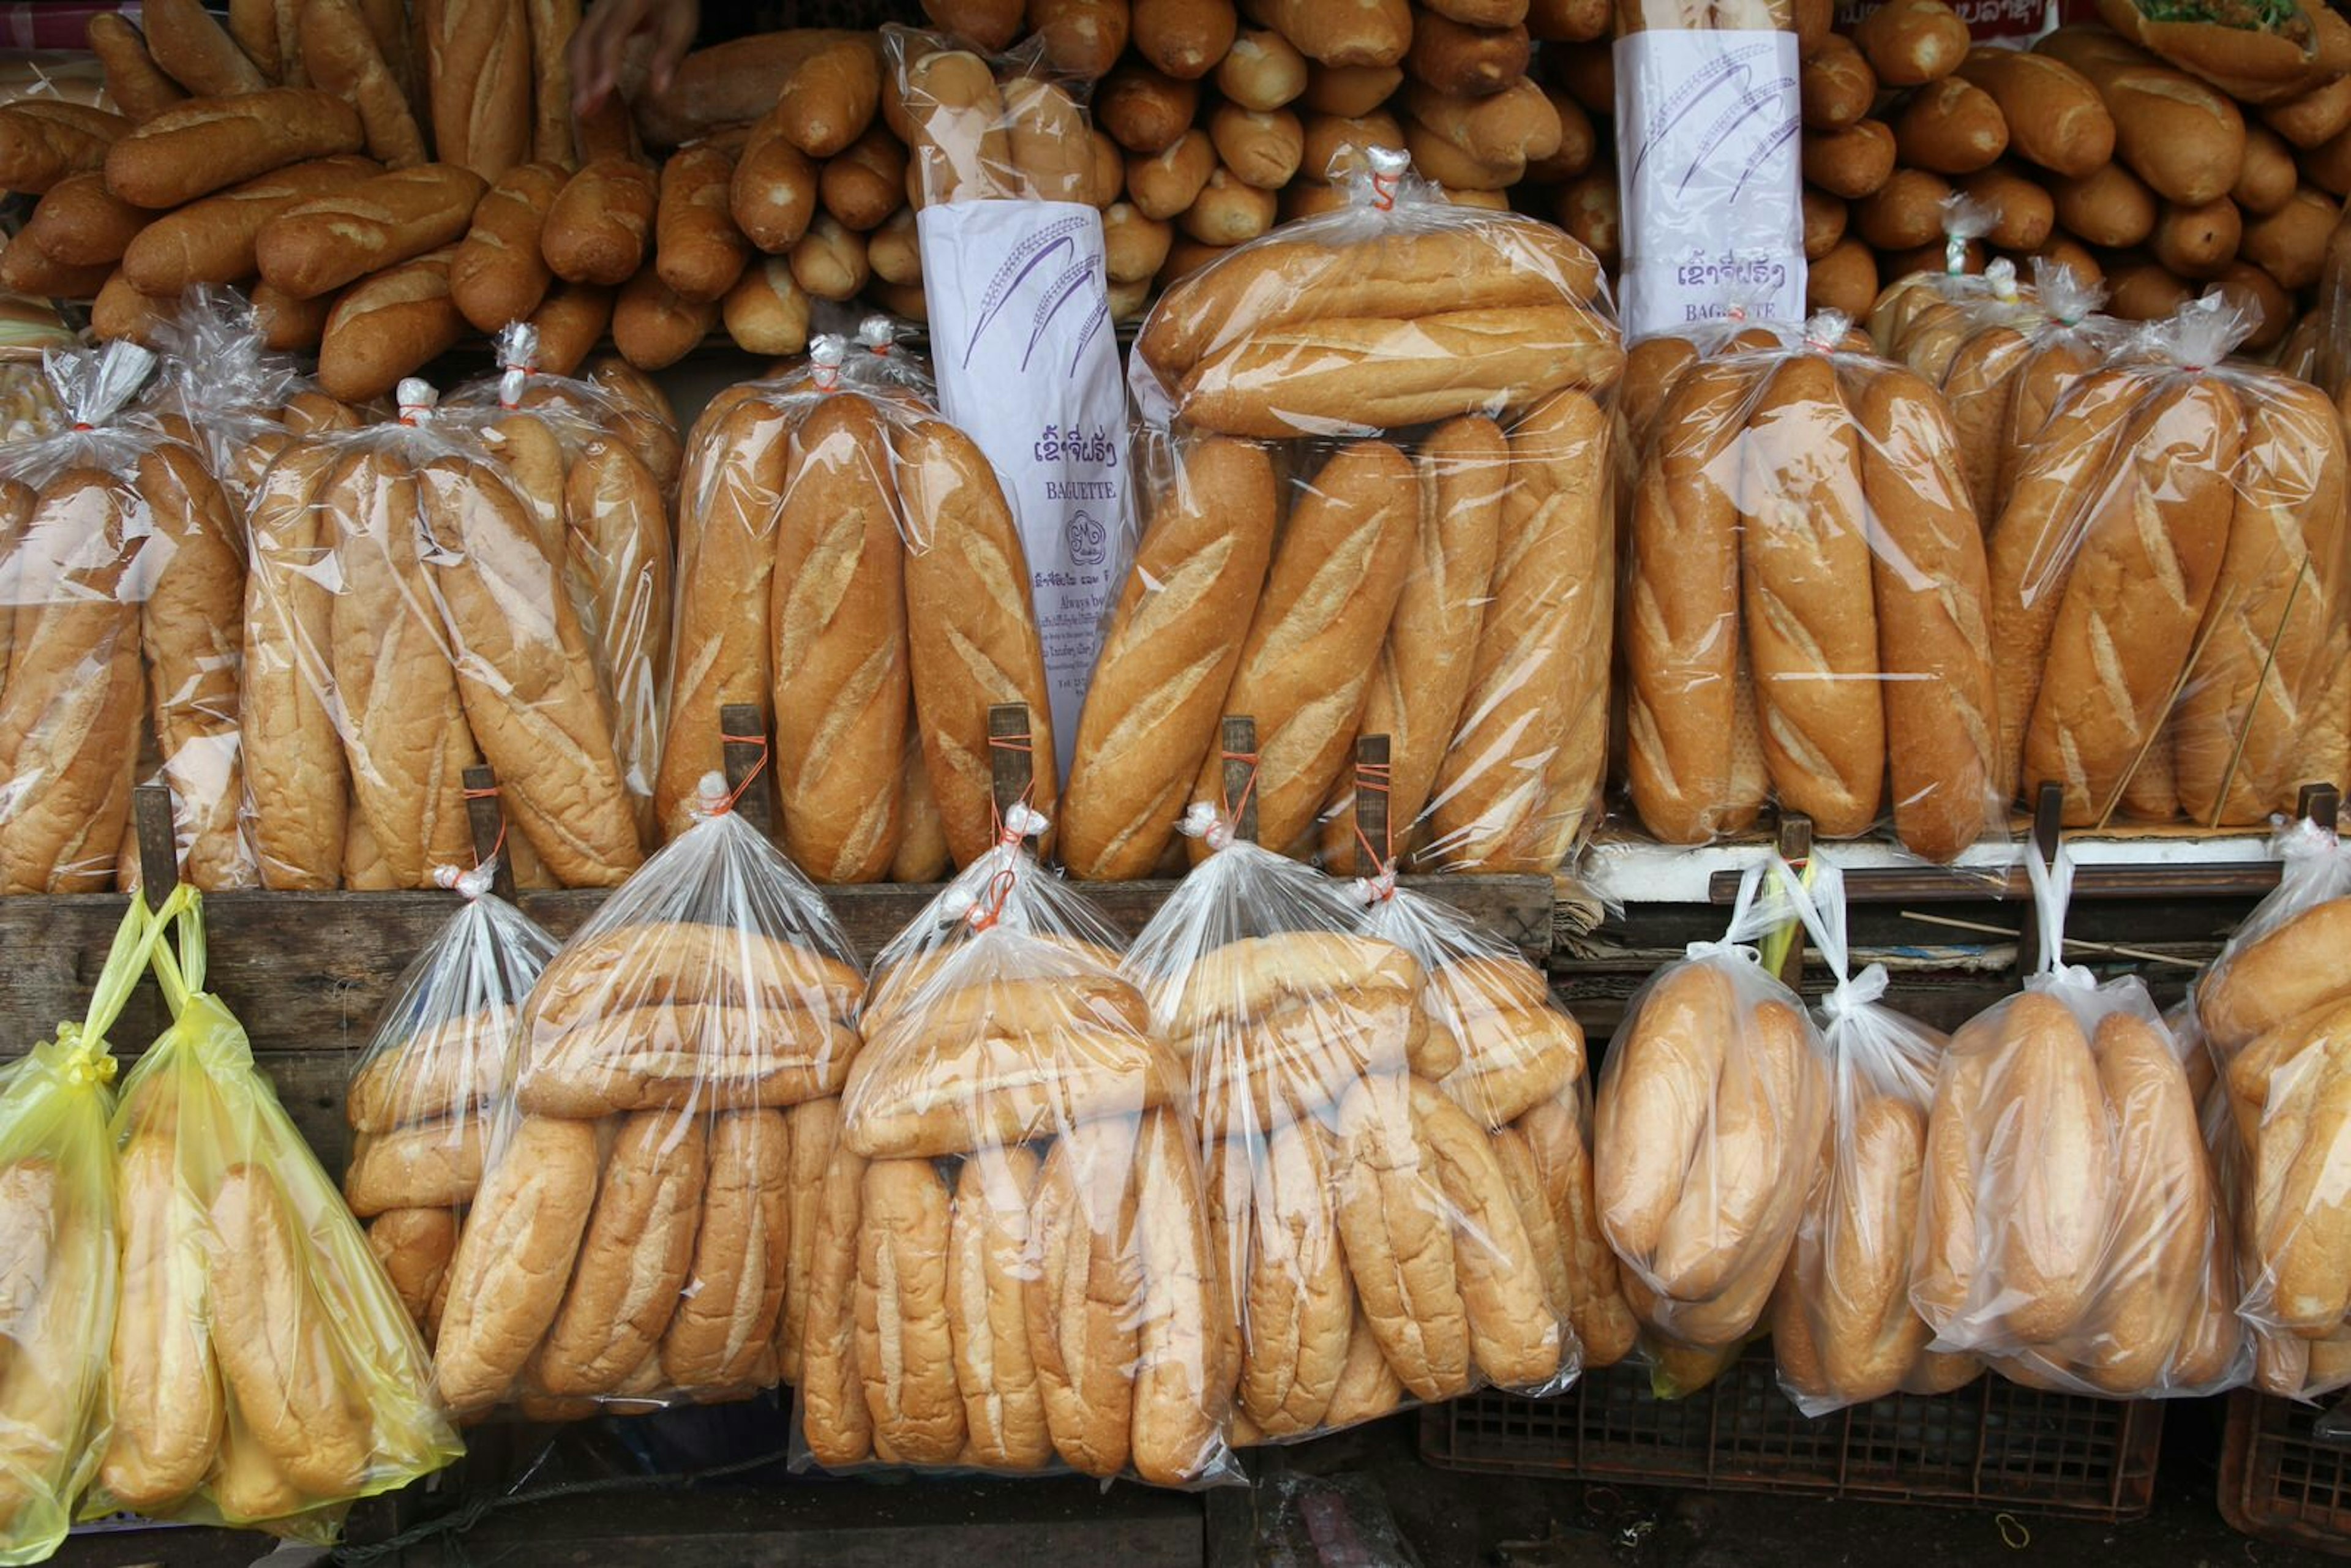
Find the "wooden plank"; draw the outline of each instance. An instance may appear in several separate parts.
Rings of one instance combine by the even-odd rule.
[[[454,894],[238,893],[205,896],[211,985],[244,1021],[258,1054],[361,1048],[406,966],[455,911]],[[11,983],[0,988],[0,1056],[18,1053],[52,1034],[60,1019],[80,1018],[126,904],[119,895],[0,897],[0,954],[6,954]],[[1459,909],[1541,961],[1551,950],[1551,880],[1538,877],[1433,877],[1405,882]],[[867,960],[917,915],[938,890],[933,885],[826,889],[853,948]],[[1176,883],[1158,881],[1087,885],[1086,892],[1113,926],[1130,936],[1140,930]],[[599,890],[524,894],[521,907],[560,937],[577,929],[607,895]],[[164,1025],[161,1001],[151,985],[140,988],[113,1034],[118,1053],[141,1049]]]

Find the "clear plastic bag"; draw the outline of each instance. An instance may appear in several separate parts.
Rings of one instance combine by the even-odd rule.
[[[1426,894],[1395,885],[1392,872],[1358,882],[1365,899],[1363,932],[1400,947],[1419,962],[1426,977],[1421,998],[1432,1030],[1452,1035],[1460,1063],[1438,1082],[1439,1089],[1488,1131],[1495,1155],[1536,1256],[1555,1312],[1573,1326],[1583,1371],[1614,1364],[1631,1353],[1638,1327],[1619,1285],[1617,1262],[1600,1231],[1593,1195],[1590,1102],[1583,1034],[1574,1019],[1552,995],[1546,977],[1511,946]]]
[[[461,423],[436,423],[431,387],[407,381],[397,423],[325,433],[289,444],[265,476],[251,512],[255,562],[245,606],[245,722],[250,817],[266,887],[431,887],[434,867],[469,862],[463,771],[479,760],[496,769],[512,830],[507,845],[521,885],[612,886],[643,862],[611,713],[583,627],[534,512]]]
[[[1982,266],[1979,241],[1998,225],[2001,214],[1994,205],[1955,192],[1939,202],[1944,248],[1941,266],[1906,273],[1880,291],[1865,325],[1876,352],[1886,358],[1910,362],[1902,350],[1903,340],[1917,330],[1922,319],[1944,319],[1945,308],[1962,308],[2009,295],[2015,286],[2012,268],[2004,276]]]
[[[344,1108],[354,1136],[343,1192],[407,1312],[431,1349],[445,1308],[445,1285],[466,1211],[475,1195],[498,1102],[512,1078],[523,1003],[559,944],[515,906],[487,893],[494,862],[466,871],[443,867],[437,879],[462,896],[459,909],[413,960],[353,1070]]]
[[[205,950],[200,894],[183,886],[167,898],[158,923],[177,925],[178,949],[158,946],[153,967],[174,1020],[126,1077],[110,1133],[119,1154],[122,1280],[109,1372],[113,1426],[82,1516],[128,1510],[153,1518],[259,1528],[305,1542],[330,1542],[350,1501],[397,1489],[451,1462],[462,1450],[438,1402],[417,1333],[350,1213],[255,1064],[244,1029],[218,998],[204,991]]]
[[[592,381],[543,374],[538,369],[538,330],[527,322],[517,322],[496,334],[499,374],[462,386],[443,403],[444,416],[475,431],[532,516],[542,549],[555,561],[592,657],[599,693],[611,718],[612,739],[643,841],[653,843],[654,786],[661,751],[661,681],[667,669],[671,630],[673,540],[662,482],[643,455],[645,435],[620,398]]]
[[[2029,855],[2044,962],[2020,995],[1995,1005],[1953,1035],[1938,1074],[1927,1137],[1910,1300],[1935,1330],[1934,1349],[1978,1354],[2015,1382],[2075,1393],[2140,1398],[2207,1394],[2241,1384],[2251,1370],[2250,1350],[2239,1333],[2216,1333],[2205,1307],[2227,1221],[2180,1046],[2135,975],[2103,983],[2061,958],[2074,862],[2061,846],[2053,872]]]
[[[2293,806],[2300,784],[2343,778],[2351,768],[2351,619],[2344,609],[2346,455],[2342,424],[2328,400],[2306,383],[2223,359],[2252,323],[2217,293],[2135,333],[2126,352],[2072,384],[2021,461],[2007,504],[1988,536],[2001,732],[1995,778],[2001,790],[2029,799],[2044,780],[2064,786],[2067,824],[2100,826],[2115,816],[2220,826],[2256,823]]]
[[[1117,939],[1092,907],[1041,868],[1019,841],[1044,827],[1036,812],[1016,805],[995,849],[962,872],[882,953],[862,1024],[866,1042],[840,1100],[840,1138],[826,1162],[801,1342],[799,1419],[806,1460],[833,1471],[884,1463],[1027,1474],[1054,1467],[1187,1488],[1238,1476],[1225,1437],[1232,1375],[1196,1147],[1180,1072],[1134,985],[1117,973]]]
[[[1396,944],[1363,935],[1360,906],[1343,884],[1253,843],[1232,840],[1225,817],[1200,801],[1186,819],[1214,847],[1140,934],[1124,964],[1186,1072],[1208,1187],[1209,1232],[1234,1324],[1235,1444],[1290,1440],[1384,1415],[1407,1400],[1446,1399],[1489,1383],[1533,1395],[1565,1387],[1581,1364],[1568,1302],[1556,1302],[1487,1127],[1438,1087],[1462,1062],[1458,1036],[1432,1023],[1421,963]]]
[[[2198,1016],[2205,1038],[2223,1067],[2271,1030],[2351,998],[2351,984],[2337,958],[2351,940],[2351,854],[2335,831],[2304,819],[2281,823],[2273,833],[2272,851],[2281,863],[2279,883],[2249,915],[2194,987]]]
[[[819,883],[936,880],[947,864],[934,846],[941,833],[956,864],[970,863],[993,844],[987,715],[993,705],[1022,703],[1030,715],[1038,810],[1050,812],[1058,794],[1046,657],[1026,587],[1029,576],[1004,494],[972,439],[923,403],[885,362],[828,336],[787,376],[724,392],[697,423],[684,474],[678,604],[658,803],[664,825],[675,832],[690,808],[693,781],[719,765],[723,707],[751,703],[776,717],[775,784],[786,851]],[[902,767],[910,735],[919,735],[922,768]]]
[[[8,1285],[0,1303],[0,1563],[43,1562],[60,1546],[108,1437],[108,1364],[119,1287],[115,1152],[107,1129],[115,1109],[115,1070],[107,1034],[144,973],[160,928],[142,900],[133,900],[119,927],[81,1024],[61,1023],[55,1036],[0,1070],[0,1270]]]
[[[1647,830],[1668,843],[1701,842],[1750,827],[1768,797],[1810,816],[1821,839],[1855,838],[1890,815],[1895,838],[1922,858],[1947,862],[2005,823],[2005,795],[1991,777],[1997,734],[1985,551],[1948,407],[1922,377],[1874,357],[1841,314],[1823,311],[1801,329],[1752,326],[1671,375],[1637,463],[1619,635],[1627,678],[1625,763],[1632,803]]]
[[[1830,1170],[1831,1085],[1824,1047],[1801,1000],[1763,967],[1750,944],[1790,918],[1785,904],[1757,901],[1763,868],[1750,868],[1723,941],[1691,945],[1687,957],[1661,970],[1636,993],[1601,1069],[1595,1115],[1595,1194],[1602,1228],[1623,1267],[1623,1283],[1664,1390],[1680,1394],[1703,1384],[1758,1331],[1808,1206]]]
[[[840,1092],[856,1051],[862,977],[837,921],[811,884],[738,814],[716,775],[705,781],[704,820],[654,855],[569,942],[540,975],[521,1016],[516,1076],[498,1102],[476,1191],[451,1265],[434,1369],[441,1396],[461,1416],[512,1401],[532,1415],[561,1419],[746,1396],[778,1381],[779,1327],[794,1247],[799,1112]]]
[[[1932,1331],[1910,1304],[1910,1281],[1919,1182],[1928,1122],[1945,1038],[1882,1003],[1889,977],[1881,964],[1851,974],[1842,872],[1825,857],[1813,856],[1802,875],[1774,855],[1769,873],[1802,919],[1835,983],[1818,1010],[1828,1070],[1832,1127],[1825,1178],[1813,1186],[1785,1271],[1773,1299],[1771,1321],[1782,1388],[1808,1417],[1896,1393],[1939,1394],[1966,1385],[1983,1370],[1976,1357],[1929,1351]]]

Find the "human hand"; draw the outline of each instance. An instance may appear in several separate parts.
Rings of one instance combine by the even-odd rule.
[[[656,94],[667,91],[677,67],[693,42],[698,26],[698,0],[598,0],[575,33],[569,51],[576,115],[585,116],[601,108],[614,91],[629,42],[642,33],[652,39],[648,61],[650,89]]]

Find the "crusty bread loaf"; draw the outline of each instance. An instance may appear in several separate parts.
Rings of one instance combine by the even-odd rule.
[[[1617,1260],[1601,1230],[1594,1196],[1593,1162],[1583,1106],[1583,1086],[1579,1081],[1552,1100],[1530,1108],[1515,1125],[1528,1147],[1539,1182],[1551,1207],[1568,1260],[1572,1291],[1565,1304],[1588,1368],[1614,1364],[1632,1351],[1638,1327],[1620,1288]]]
[[[574,90],[569,55],[571,43],[581,21],[582,0],[527,0],[526,9],[531,57],[533,109],[530,157],[568,166],[576,155],[571,107]]]
[[[543,162],[517,165],[506,172],[475,207],[468,230],[451,262],[451,291],[455,302],[475,329],[493,333],[509,322],[528,318],[546,298],[553,275],[542,254],[541,238],[548,214],[567,178],[559,166]]]
[[[854,1301],[857,1359],[877,1451],[905,1463],[948,1465],[961,1456],[965,1442],[964,1405],[957,1389],[949,1308],[950,1191],[930,1160],[875,1158],[863,1168]]]
[[[858,1281],[860,1214],[865,1161],[831,1138],[804,1136],[812,1128],[821,1134],[838,1124],[837,1102],[819,1102],[827,1108],[810,1122],[807,1107],[794,1111],[795,1152],[813,1147],[821,1153],[815,1162],[796,1161],[796,1172],[813,1163],[818,1172],[813,1225],[795,1224],[811,1234],[805,1269],[796,1267],[794,1291],[803,1297],[798,1386],[803,1430],[819,1464],[837,1468],[861,1461],[871,1455],[872,1425],[862,1389],[857,1357],[855,1299]]]
[[[775,563],[775,529],[788,465],[788,428],[780,412],[757,399],[741,402],[708,426],[710,437],[682,480],[678,576],[682,585],[667,693],[668,724],[656,794],[658,819],[672,836],[692,824],[701,780],[722,770],[719,712],[727,704],[756,704],[765,714],[772,696],[768,596]]]
[[[1975,841],[2003,804],[1991,778],[1997,724],[1987,602],[1989,585],[1980,529],[1968,502],[1952,426],[1927,383],[1906,371],[1886,369],[1863,385],[1855,406],[1863,495],[1870,522],[1877,646],[1896,831],[1905,846],[1933,861],[1949,862]]]
[[[356,185],[381,171],[364,157],[339,156],[292,164],[158,216],[130,242],[122,257],[123,270],[133,286],[152,295],[174,295],[194,283],[235,283],[252,276],[256,268],[255,246],[261,228],[271,217],[306,200]]]
[[[350,100],[360,115],[369,154],[393,170],[421,163],[427,158],[424,138],[404,92],[355,0],[304,0],[298,22],[301,58],[314,85]]]
[[[1756,369],[1735,362],[1703,365],[1677,381],[1639,465],[1633,505],[1631,559],[1623,622],[1627,689],[1628,781],[1644,826],[1666,842],[1695,842],[1743,827],[1752,815],[1735,790],[1733,744],[1742,709],[1738,678],[1745,643],[1740,625],[1740,528],[1731,465],[1744,408],[1759,378]]]
[[[277,88],[230,98],[192,99],[141,124],[117,141],[106,154],[108,185],[117,196],[145,208],[173,208],[241,182],[299,162],[359,152],[364,141],[358,112],[331,94],[308,89]]]
[[[468,168],[491,182],[532,155],[532,58],[525,0],[425,0],[417,18],[428,67],[434,141],[439,158]]]
[[[655,1349],[680,1304],[680,1291],[688,1278],[708,1165],[708,1140],[702,1119],[646,1111],[627,1117],[612,1140],[564,1297],[532,1364],[545,1391],[560,1396],[611,1393]]]
[[[505,807],[557,879],[567,886],[616,886],[643,861],[634,820],[624,789],[609,715],[598,691],[594,664],[558,567],[540,545],[526,509],[493,468],[461,457],[438,457],[416,472],[420,524],[432,546],[432,578],[455,662],[457,687],[472,733],[503,780]]]
[[[1511,452],[1494,422],[1473,414],[1441,424],[1420,443],[1414,460],[1421,503],[1414,563],[1405,579],[1365,702],[1361,732],[1389,737],[1388,810],[1392,835],[1400,839],[1415,826],[1428,803],[1472,685],[1502,532]],[[1324,866],[1343,871],[1356,863],[1354,789],[1352,779],[1343,779],[1324,814],[1320,847]],[[1388,845],[1374,845],[1374,852],[1386,855]]]
[[[948,1240],[947,1317],[970,1458],[984,1468],[1034,1470],[1050,1461],[1052,1449],[1029,1346],[1022,1293],[1029,1235],[1029,1209],[1041,1161],[1033,1148],[1017,1145],[979,1151],[963,1162],[956,1176]]]
[[[109,1407],[114,1419],[96,1479],[102,1494],[122,1506],[162,1511],[201,1482],[221,1437],[222,1396],[212,1338],[201,1198],[183,1185],[176,1136],[170,1127],[150,1124],[136,1129],[123,1148],[117,1178],[122,1266],[109,1363]]]
[[[1165,488],[1120,597],[1088,695],[1062,810],[1061,855],[1074,875],[1089,880],[1124,880],[1148,875],[1158,862],[1188,801],[1186,792],[1212,746],[1252,611],[1264,584],[1279,512],[1272,465],[1261,448],[1211,436],[1187,448]]]
[[[691,1270],[660,1350],[663,1375],[670,1386],[716,1394],[752,1386],[753,1379],[772,1376],[775,1333],[783,1296],[789,1244],[789,1132],[783,1112],[763,1109],[721,1113],[713,1122],[709,1136],[709,1164]]]
[[[225,97],[264,90],[277,73],[262,69],[197,0],[161,0],[151,7],[142,6],[141,20],[159,66],[191,93],[203,97]],[[274,46],[268,58],[275,64]]]
[[[402,380],[455,345],[465,333],[465,321],[450,296],[449,266],[455,250],[444,247],[360,280],[340,297],[327,321],[319,354],[319,380],[329,393],[350,402],[363,402],[392,391]]]
[[[1415,554],[1420,504],[1410,465],[1393,444],[1369,440],[1343,447],[1321,468],[1295,509],[1276,555],[1223,710],[1256,719],[1259,755],[1255,788],[1261,842],[1288,852],[1311,831],[1317,810],[1345,767],[1376,659]],[[1191,799],[1233,807],[1224,798],[1221,757],[1212,750],[1203,760]],[[1195,862],[1208,853],[1205,841],[1194,841]]]
[[[236,512],[193,448],[164,441],[141,455],[137,474],[138,489],[148,507],[162,563],[151,582],[141,619],[141,639],[152,685],[154,733],[172,799],[183,878],[206,892],[256,886],[256,860],[240,825],[246,795],[238,735],[239,640],[244,612],[246,542]]]
[[[2198,988],[2199,1017],[2208,1040],[2221,1060],[2229,1060],[2274,1028],[2322,1006],[2334,1004],[2351,995],[2339,969],[2325,957],[2337,943],[2351,938],[2351,900],[2335,899],[2317,904],[2267,931],[2232,953]]]
[[[183,99],[186,94],[158,65],[138,28],[119,14],[102,13],[89,18],[87,33],[89,48],[99,58],[105,76],[108,97],[133,124],[144,121]]]
[[[1053,1445],[1062,1460],[1081,1474],[1107,1477],[1125,1468],[1131,1456],[1134,1391],[1130,1371],[1140,1358],[1139,1322],[1133,1308],[1141,1284],[1135,1230],[1137,1192],[1133,1172],[1139,1129],[1130,1119],[1114,1118],[1072,1127],[1055,1142],[1040,1176],[1030,1211],[1032,1270],[1025,1281],[1024,1302],[1031,1348]]]
[[[265,280],[298,298],[311,298],[367,275],[465,238],[475,209],[487,187],[479,177],[463,167],[436,162],[393,170],[344,192],[302,203],[271,218],[256,236],[256,258]]]
[[[796,863],[820,883],[870,882],[887,874],[899,839],[900,772],[910,696],[903,557],[888,432],[872,402],[859,396],[825,399],[793,433],[776,535],[771,666],[777,673],[777,785],[782,800],[784,844]]]
[[[2216,380],[2200,378],[2152,392],[2123,436],[2121,465],[2085,507],[2077,557],[2050,636],[2048,664],[2024,737],[2022,784],[2028,790],[2049,779],[2064,788],[2066,821],[2082,826],[2102,820],[2138,765],[2149,738],[2163,722],[2220,568],[2235,500],[2231,480],[2243,435],[2243,407],[2234,392]]]
[[[1484,1377],[1499,1385],[1521,1389],[1541,1389],[1557,1375],[1567,1344],[1562,1312],[1549,1298],[1539,1260],[1506,1178],[1484,1129],[1435,1085],[1416,1077],[1410,1081],[1416,1138],[1426,1147],[1453,1234],[1455,1259],[1474,1362]]]
[[[548,213],[541,236],[542,255],[556,276],[569,281],[618,287],[636,277],[647,253],[658,208],[658,183],[653,168],[631,156],[613,156],[590,162],[568,181]]]
[[[423,1333],[428,1350],[435,1338],[447,1275],[459,1234],[459,1215],[448,1208],[401,1208],[382,1213],[368,1223],[366,1234],[371,1249],[412,1320]]]
[[[1228,1336],[1221,1317],[1222,1297],[1200,1197],[1198,1156],[1188,1124],[1173,1111],[1160,1109],[1143,1117],[1134,1160],[1138,1339],[1130,1459],[1139,1477],[1154,1485],[1180,1485],[1198,1479],[1221,1454],[1233,1373],[1223,1358]]]
[[[238,733],[260,883],[274,890],[322,891],[338,885],[344,850],[349,789],[331,683],[331,589],[320,580],[322,563],[332,559],[334,523],[313,504],[337,459],[331,448],[314,444],[295,446],[266,476],[246,511],[252,569],[246,582]]]
[[[1167,1104],[1182,1089],[1176,1064],[1165,1047],[1130,1025],[1104,1026],[1079,1017],[1061,1023],[1035,1022],[1016,1033],[1005,1025],[967,1026],[960,1031],[926,1011],[910,1018],[906,1030],[882,1030],[861,1054],[843,1096],[851,1113],[843,1134],[846,1145],[872,1159],[933,1157],[1045,1137],[1081,1124],[1134,1114]]]
[[[142,552],[143,508],[125,484],[99,469],[69,468],[40,486],[10,570],[14,608],[8,673],[0,685],[0,773],[12,787],[0,802],[0,893],[97,892],[111,885],[113,859],[127,821],[145,695],[135,563]]]
[[[1330,1157],[1322,1130],[1309,1123],[1292,1123],[1272,1129],[1253,1158],[1245,1140],[1228,1142],[1226,1160],[1210,1169],[1212,1212],[1220,1199],[1232,1235],[1217,1253],[1218,1268],[1238,1270],[1234,1290],[1240,1352],[1238,1406],[1269,1438],[1301,1435],[1323,1423],[1344,1361],[1354,1313],[1354,1296],[1330,1200]]]
[[[661,685],[667,670],[671,630],[673,551],[666,507],[657,482],[633,450],[619,439],[597,437],[585,444],[563,478],[566,575],[580,596],[580,617],[601,692],[608,693],[615,755],[643,839],[653,836],[652,801],[661,744]]]
[[[1608,744],[1608,675],[1614,609],[1614,526],[1612,516],[1613,424],[1589,395],[1569,389],[1531,409],[1512,432],[1499,551],[1458,726],[1442,754],[1429,799],[1430,859],[1448,867],[1548,875],[1578,839],[1603,781]]]
[[[63,178],[41,197],[17,236],[56,262],[68,267],[94,267],[116,263],[154,214],[112,196],[106,189],[103,173],[89,170]]]
[[[1339,1130],[1344,1149],[1338,1173],[1335,1214],[1362,1310],[1391,1367],[1408,1390],[1424,1398],[1449,1398],[1468,1388],[1472,1375],[1469,1330],[1444,1194],[1434,1156],[1413,1115],[1413,1092],[1401,1076],[1366,1076],[1351,1088],[1340,1109]]]
[[[656,265],[662,280],[683,298],[701,303],[724,296],[741,274],[751,247],[728,209],[735,162],[724,149],[705,145],[674,152],[662,171],[657,214]]]
[[[132,127],[121,116],[61,99],[34,97],[16,99],[0,108],[0,178],[9,189],[38,194],[71,174],[104,168],[113,145]],[[117,196],[147,206],[123,192],[116,191]]]
[[[1017,703],[1028,707],[1033,770],[1029,803],[1051,821],[1059,794],[1050,696],[1029,571],[1018,530],[989,462],[967,435],[945,421],[925,418],[891,433],[909,554],[904,567],[912,687],[935,798],[957,865],[968,864],[995,841],[992,772],[987,746],[987,712],[992,706]],[[1050,831],[1037,845],[1040,855],[1050,851]]]
[[[369,454],[346,460],[321,490],[319,503],[332,518],[341,578],[329,619],[329,657],[354,794],[395,887],[428,888],[435,864],[470,864],[472,849],[464,800],[463,770],[478,760],[447,650],[447,636],[433,611],[434,587],[419,554],[419,501],[414,477]]]

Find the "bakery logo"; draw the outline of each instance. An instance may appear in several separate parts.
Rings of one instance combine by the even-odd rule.
[[[1108,307],[1098,214],[1089,209],[1080,214],[1053,221],[1022,238],[1002,259],[977,300],[964,348],[963,365],[968,370],[991,326],[1001,319],[1019,331],[1024,312],[1013,309],[1017,303],[1025,308],[1026,342],[1019,352],[1019,370],[1026,375],[1040,346],[1074,336],[1079,349],[1071,361],[1072,369],[1081,362],[1084,347],[1108,325]],[[1065,319],[1073,312],[1080,318],[1073,329]]]
[[[1107,530],[1103,524],[1086,510],[1081,509],[1071,516],[1066,526],[1065,538],[1071,564],[1081,567],[1100,567],[1106,560]]]

